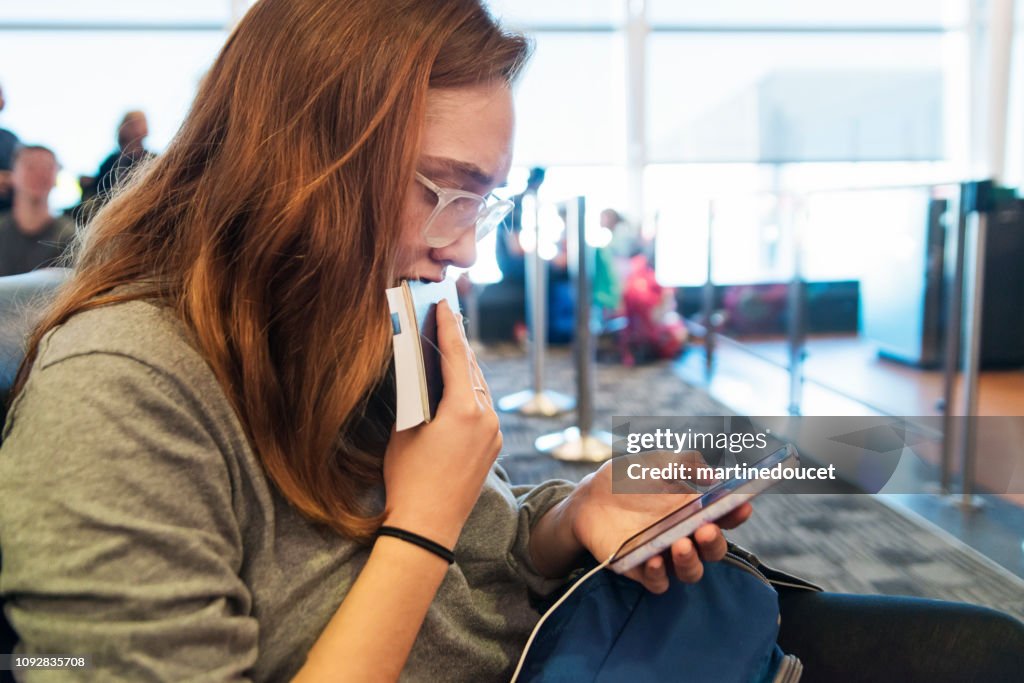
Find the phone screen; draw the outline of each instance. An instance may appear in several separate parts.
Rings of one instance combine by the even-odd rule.
[[[621,558],[639,549],[711,505],[722,500],[731,494],[744,493],[755,495],[777,482],[767,479],[747,479],[737,478],[721,482],[698,497],[669,514],[635,535],[625,542],[616,554],[616,558]],[[750,466],[759,470],[773,468],[791,458],[796,458],[795,449],[791,446],[785,446]],[[734,507],[723,507],[719,516],[726,514]],[[713,521],[714,517],[701,522]],[[749,495],[742,500],[749,499]]]

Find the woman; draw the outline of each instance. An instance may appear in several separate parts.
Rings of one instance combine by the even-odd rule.
[[[169,148],[112,200],[91,225],[75,274],[32,338],[5,430],[0,469],[0,545],[3,549],[2,588],[24,652],[90,655],[93,667],[75,677],[105,680],[505,680],[538,616],[529,606],[530,594],[548,595],[588,554],[605,559],[626,536],[682,502],[679,496],[612,496],[607,465],[575,487],[563,482],[512,488],[494,463],[502,438],[484,378],[451,310],[438,309],[446,393],[433,423],[393,435],[388,379],[390,336],[384,291],[402,278],[440,280],[447,265],[468,266],[475,257],[476,226],[494,222],[485,198],[508,172],[512,130],[510,86],[527,54],[523,38],[501,32],[475,0],[381,2],[376,0],[262,0],[244,17],[206,77],[187,120]],[[874,612],[812,595],[792,599],[789,636],[828,675],[834,662],[862,681],[875,659],[904,665],[905,638],[882,643],[873,634],[882,622],[907,626],[889,606]],[[726,551],[720,528],[709,524],[631,574],[653,592],[665,591],[671,578],[693,582]],[[984,665],[993,659],[973,641],[961,640]],[[752,512],[746,505],[719,525],[738,525]],[[918,638],[920,646],[947,643],[960,632],[950,626],[941,641]],[[858,638],[834,614],[857,624]]]
[[[454,188],[485,197],[509,170],[512,133],[511,84],[528,54],[524,38],[501,32],[475,0],[382,3],[377,0],[262,0],[242,19],[200,87],[193,107],[172,145],[95,217],[72,279],[32,338],[7,426],[0,468],[0,540],[8,614],[27,651],[90,654],[95,680],[206,679],[389,680],[500,680],[508,676],[538,616],[529,606],[529,592],[544,594],[560,584],[588,550],[598,557],[679,501],[668,497],[632,498],[630,511],[611,496],[607,470],[576,487],[562,482],[512,488],[493,465],[502,440],[489,392],[457,319],[444,307],[438,314],[446,387],[436,421],[392,436],[387,382],[391,338],[384,292],[401,278],[439,280],[448,265],[467,266],[475,259],[476,202],[439,211],[439,193]],[[695,582],[703,571],[697,548],[686,539],[673,548],[674,575]],[[456,550],[457,565],[410,541],[374,534],[383,523]],[[707,526],[696,535],[704,560],[721,559],[726,545],[718,527]],[[656,592],[667,587],[666,564],[658,557],[633,575]],[[745,507],[723,524],[738,524],[751,511]]]

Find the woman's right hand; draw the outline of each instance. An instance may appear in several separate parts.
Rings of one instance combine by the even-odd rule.
[[[457,317],[443,299],[437,306],[438,343],[441,355],[444,391],[435,417],[430,423],[392,434],[384,459],[384,479],[386,491],[386,513],[385,524],[420,534],[450,548],[454,547],[463,526],[479,496],[483,483],[502,447],[502,435],[489,390],[463,331],[461,316]]]

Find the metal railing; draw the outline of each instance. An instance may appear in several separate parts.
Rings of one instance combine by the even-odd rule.
[[[974,420],[968,420],[954,441],[954,419],[957,415],[957,376],[962,365],[964,378],[959,413],[968,416],[977,415],[978,405],[985,256],[989,214],[994,208],[992,181],[960,183],[959,197],[946,210],[956,215],[955,229],[947,230],[946,239],[951,240],[953,260],[946,297],[942,395],[943,448],[940,464],[940,489],[942,494],[952,495],[954,463],[959,463],[962,475],[958,505],[965,510],[977,509],[979,502],[975,495],[976,439]],[[689,321],[690,330],[703,337],[705,346],[705,371],[709,379],[714,373],[717,349],[723,342],[753,357],[787,371],[789,375],[787,410],[792,415],[801,415],[804,385],[811,382],[882,415],[894,415],[892,411],[820,380],[807,378],[804,367],[807,356],[807,282],[803,272],[804,248],[802,231],[806,216],[799,216],[812,196],[827,193],[927,189],[952,186],[954,182],[937,184],[824,189],[791,195],[790,239],[793,268],[788,282],[786,339],[787,345],[786,361],[782,362],[722,332],[716,324],[714,263],[716,200],[709,200],[707,240],[707,276],[702,289],[702,302],[697,321]]]

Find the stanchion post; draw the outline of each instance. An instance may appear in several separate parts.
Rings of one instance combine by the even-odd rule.
[[[547,339],[547,297],[548,293],[547,264],[541,259],[539,246],[540,240],[539,207],[535,192],[524,197],[525,203],[523,215],[531,215],[535,239],[533,249],[529,252],[525,268],[527,309],[529,313],[529,353],[531,364],[534,390],[538,393],[543,392],[545,354]]]
[[[576,286],[576,316],[574,349],[577,391],[577,424],[567,429],[539,437],[534,444],[537,450],[551,455],[559,460],[598,462],[606,460],[612,456],[612,437],[610,433],[593,430],[593,407],[595,349],[592,332],[591,319],[593,292],[592,278],[594,258],[593,248],[586,243],[585,198],[579,197],[567,204],[567,252],[570,274]]]
[[[526,415],[550,417],[572,410],[575,404],[574,398],[555,392],[544,390],[545,349],[547,338],[547,264],[540,256],[540,209],[535,190],[523,195],[521,211],[522,231],[533,230],[534,247],[525,254],[525,275],[526,285],[525,294],[529,324],[529,357],[532,369],[532,388],[500,398],[497,403],[498,409],[504,412],[514,412]]]
[[[962,410],[965,422],[960,433],[960,450],[962,470],[962,495],[958,506],[965,511],[972,511],[980,508],[980,500],[974,497],[974,486],[976,451],[976,423],[978,400],[978,378],[980,366],[985,264],[988,218],[993,202],[993,184],[990,180],[972,184],[973,190],[970,194],[967,242],[970,251],[966,254],[967,277],[965,281],[964,315],[965,327],[964,358],[964,376]]]
[[[943,409],[943,437],[940,467],[940,495],[949,495],[952,491],[952,472],[954,451],[956,380],[960,367],[966,236],[967,216],[970,211],[971,189],[968,183],[962,183],[958,203],[956,230],[954,235],[947,234],[947,239],[955,239],[953,271],[949,281],[945,338],[942,411]]]
[[[567,227],[571,235],[567,235],[567,261],[571,277],[575,280],[576,308],[574,355],[577,385],[577,405],[578,425],[581,432],[588,433],[593,426],[593,404],[595,347],[592,334],[592,315],[594,252],[585,239],[585,198],[579,197],[568,204]]]
[[[702,292],[702,320],[704,328],[705,378],[709,380],[713,371],[715,348],[715,326],[714,322],[715,290],[713,275],[714,221],[714,201],[709,199],[707,211],[706,268],[706,278]]]
[[[789,415],[801,415],[803,381],[803,367],[805,352],[806,328],[805,284],[802,272],[803,241],[802,236],[802,217],[795,214],[801,208],[790,202],[789,207],[790,212],[788,217],[792,235],[793,255],[793,274],[788,293],[788,339],[790,379],[788,409]]]

